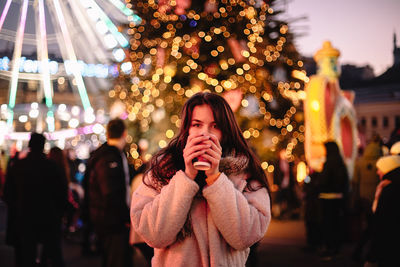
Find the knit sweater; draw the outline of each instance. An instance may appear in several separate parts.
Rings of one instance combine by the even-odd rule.
[[[152,260],[152,266],[212,266],[244,266],[249,253],[249,247],[263,237],[266,232],[271,218],[270,211],[270,201],[266,188],[261,188],[255,191],[245,190],[246,184],[246,175],[238,173],[228,176],[224,173],[211,185],[205,186],[202,192],[202,197],[196,197],[199,187],[196,182],[186,176],[183,171],[178,171],[171,179],[168,185],[163,186],[159,191],[143,184],[133,193],[131,208],[131,219],[133,227],[142,238],[151,246],[155,248],[155,254]],[[192,233],[181,240],[176,239],[178,235],[188,218],[189,213],[192,226]],[[150,174],[146,176],[146,183],[148,182],[156,184]],[[257,186],[258,182],[253,181],[251,185]]]

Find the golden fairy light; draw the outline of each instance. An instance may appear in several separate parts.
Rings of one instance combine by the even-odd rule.
[[[301,122],[296,122],[297,107],[305,97],[303,87],[308,77],[302,69],[304,63],[294,56],[289,26],[281,21],[272,23],[275,12],[272,5],[264,2],[255,5],[254,1],[234,0],[215,0],[216,7],[207,12],[200,13],[189,7],[183,15],[176,15],[175,10],[179,5],[179,1],[169,1],[169,6],[159,1],[149,0],[126,0],[134,9],[142,20],[138,23],[131,23],[127,31],[131,37],[128,58],[132,63],[132,71],[126,74],[121,73],[114,87],[108,93],[111,98],[120,98],[126,105],[128,120],[137,125],[136,134],[132,134],[134,143],[144,136],[159,149],[165,147],[168,140],[172,138],[180,126],[179,111],[186,99],[197,92],[207,90],[224,95],[238,90],[242,94],[237,115],[241,121],[248,125],[242,135],[251,142],[260,142],[257,148],[262,148],[265,130],[274,130],[271,151],[285,139],[296,139],[287,143],[292,154],[295,148],[304,138],[301,129]],[[285,70],[287,76],[276,80],[274,69],[279,67]],[[264,161],[263,169],[273,172],[273,166]],[[242,115],[242,110],[248,110],[253,118]],[[274,103],[281,110],[279,115],[274,108]],[[287,99],[291,104],[283,105],[283,100]],[[243,25],[241,30],[237,25]],[[258,103],[253,102],[252,96]]]

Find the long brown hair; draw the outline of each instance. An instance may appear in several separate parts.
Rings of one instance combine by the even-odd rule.
[[[148,171],[152,171],[152,176],[159,182],[165,186],[178,170],[184,170],[185,168],[183,153],[189,133],[194,107],[205,104],[211,106],[215,121],[222,133],[222,139],[220,143],[223,150],[222,157],[229,155],[238,156],[245,156],[249,161],[246,171],[250,176],[247,181],[247,188],[250,190],[256,190],[256,188],[251,188],[249,181],[256,180],[264,187],[268,189],[268,185],[266,176],[255,153],[251,150],[243,136],[235,118],[234,114],[229,105],[223,97],[212,93],[202,92],[194,95],[188,99],[182,109],[181,116],[182,122],[179,134],[171,140],[167,147],[161,150],[152,158],[150,167]]]

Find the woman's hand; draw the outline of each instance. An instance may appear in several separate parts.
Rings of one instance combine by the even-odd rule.
[[[206,176],[208,177],[212,175],[217,174],[219,171],[219,165],[221,158],[222,152],[222,148],[217,137],[213,134],[209,134],[210,139],[207,141],[205,143],[210,145],[208,149],[206,149],[205,154],[201,156],[212,164],[210,169],[205,171]]]
[[[200,134],[196,134],[198,135],[193,135],[189,136],[185,147],[183,151],[183,156],[185,164],[185,174],[190,178],[194,180],[198,172],[198,170],[194,168],[193,163],[193,159],[199,156],[201,156],[205,155],[206,151],[212,147],[211,141],[210,140],[211,136]]]

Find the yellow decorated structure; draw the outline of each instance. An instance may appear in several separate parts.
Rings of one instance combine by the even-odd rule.
[[[349,172],[350,177],[352,177],[357,150],[357,138],[356,117],[353,105],[354,93],[340,90],[338,78],[340,74],[338,67],[337,60],[340,54],[339,50],[333,48],[330,42],[326,41],[323,46],[314,56],[318,69],[317,74],[312,76],[309,82],[306,86],[306,98],[304,103],[305,123],[305,155],[309,166],[315,170],[321,171],[325,158],[324,142],[329,141],[336,141],[339,147]]]

